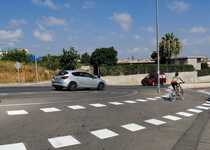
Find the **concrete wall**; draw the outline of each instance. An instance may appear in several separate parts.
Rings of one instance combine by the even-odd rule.
[[[197,72],[195,71],[191,72],[180,72],[179,75],[186,83],[196,83],[197,81]],[[176,73],[166,73],[167,83],[170,83],[172,79],[175,74]]]
[[[130,75],[124,76],[125,75],[119,76],[107,76],[101,78],[104,79],[108,85],[139,85],[141,84],[141,80],[148,74],[138,74],[134,75]],[[194,72],[181,72],[180,75],[186,83],[192,83],[197,82],[197,73],[196,71]],[[166,73],[167,83],[170,83],[175,73]]]
[[[196,70],[200,70],[201,68],[201,63],[198,62],[197,59],[188,59],[188,64],[193,65]]]
[[[197,82],[201,83],[205,83],[210,82],[210,76],[201,76],[203,77],[198,77],[197,80]]]

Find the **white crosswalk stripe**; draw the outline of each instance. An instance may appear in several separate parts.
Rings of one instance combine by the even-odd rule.
[[[66,147],[69,146],[81,144],[79,141],[72,136],[70,135],[66,136],[63,136],[59,137],[49,138],[48,140],[53,147],[57,149],[58,148]]]
[[[196,108],[205,110],[209,110],[210,108],[208,107],[200,106],[196,106]]]
[[[166,122],[156,119],[148,119],[150,120],[145,120],[144,122],[154,125],[158,126],[161,125],[165,124]]]
[[[158,100],[155,98],[146,98],[149,100],[154,101]]]
[[[155,97],[155,99],[161,99],[161,97]]]
[[[210,95],[210,92],[208,92],[204,90],[198,90],[198,92],[205,94]]]
[[[123,102],[131,104],[138,103],[136,101],[128,100]]]
[[[113,137],[120,135],[119,134],[112,131],[113,130],[105,129],[101,129],[99,130],[91,131],[90,133],[94,135],[100,139],[105,139]]]
[[[197,109],[189,109],[187,111],[193,112],[196,113],[200,113],[204,111]]]
[[[73,106],[69,106],[67,107],[74,110],[87,109],[83,106],[79,105],[71,105]]]
[[[41,111],[46,112],[57,112],[62,111],[60,109],[53,107],[49,107],[51,108],[40,108]]]
[[[28,114],[28,112],[24,110],[10,110],[12,111],[7,111],[7,114],[10,115],[24,115]]]
[[[188,117],[194,116],[193,115],[193,114],[185,112],[177,112],[179,113],[175,113],[181,116]]]
[[[141,130],[146,129],[146,127],[133,123],[129,123],[131,124],[122,125],[121,127],[126,129],[132,132],[138,131]]]
[[[24,144],[22,143],[13,143],[15,144],[10,144],[0,145],[0,150],[27,150]]]
[[[174,121],[176,121],[182,119],[182,118],[176,116],[170,115],[165,115],[167,116],[163,116],[163,118],[168,119]]]
[[[116,105],[125,105],[123,103],[119,102],[109,102],[109,104]]]
[[[136,99],[137,102],[147,102],[149,100],[141,99]]]
[[[205,106],[210,107],[210,104],[206,103],[205,103],[201,105]]]
[[[100,108],[98,107],[106,107],[106,105],[98,103],[94,103],[96,104],[88,104],[91,106]]]

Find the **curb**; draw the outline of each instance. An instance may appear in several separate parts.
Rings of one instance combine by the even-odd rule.
[[[51,83],[51,81],[44,81],[42,82],[28,83],[14,83],[4,84],[0,84],[0,87],[19,87],[34,86],[49,86]]]

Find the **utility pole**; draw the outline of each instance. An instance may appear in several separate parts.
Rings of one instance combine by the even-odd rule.
[[[37,59],[35,55],[35,66],[36,78],[36,82],[38,82],[38,70]]]
[[[160,60],[159,45],[159,24],[158,20],[159,14],[159,0],[156,0],[156,43],[157,57],[157,67],[158,81],[157,92],[160,93]]]

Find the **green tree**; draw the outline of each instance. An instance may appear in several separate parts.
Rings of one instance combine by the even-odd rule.
[[[60,56],[57,56],[48,54],[48,55],[42,57],[40,61],[38,62],[40,65],[52,70],[56,70],[60,68],[61,68],[60,65]]]
[[[94,51],[91,56],[91,64],[93,65],[97,65],[99,66],[103,64],[110,65],[115,65],[117,62],[118,61],[117,56],[118,53],[117,52],[114,48],[115,47],[111,47],[107,48],[99,48]]]
[[[90,64],[90,56],[87,52],[81,55],[81,63],[84,64]]]
[[[72,48],[64,49],[63,50],[63,54],[61,55],[60,62],[61,69],[67,69],[72,70],[76,69],[76,68],[78,64],[79,59],[80,57],[78,53],[74,48],[75,47],[70,47]]]
[[[2,54],[4,55],[1,57],[1,60],[13,61],[17,61],[27,63],[31,61],[31,55],[29,54],[25,51],[20,50],[16,49],[12,49],[10,50],[6,50],[7,52]]]
[[[153,59],[151,60],[157,61],[157,54],[158,56],[157,51],[153,51],[150,57]]]
[[[99,76],[100,78],[100,65],[104,65],[102,64],[109,65],[114,65],[116,64],[118,59],[117,58],[117,51],[113,48],[115,47],[111,47],[107,48],[99,48],[94,51],[91,56],[90,61],[90,62],[93,66],[94,70],[94,74]]]
[[[160,58],[160,62],[164,64],[164,63],[168,63],[171,58],[174,57],[175,57],[180,54],[182,47],[182,45],[179,39],[172,33],[166,33],[161,39],[160,44],[159,42]]]

